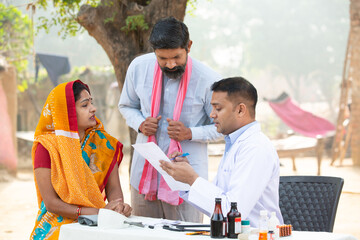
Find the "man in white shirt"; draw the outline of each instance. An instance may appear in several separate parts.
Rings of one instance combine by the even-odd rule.
[[[255,109],[257,101],[257,92],[254,86],[242,77],[235,77],[221,80],[212,85],[213,93],[211,103],[213,108],[210,116],[214,121],[217,131],[225,135],[225,153],[219,165],[217,175],[212,183],[199,176],[188,163],[185,157],[176,157],[172,163],[161,160],[161,167],[176,180],[187,183],[191,186],[189,191],[181,192],[180,196],[209,216],[213,213],[216,198],[222,198],[222,210],[225,215],[230,209],[231,202],[237,202],[238,210],[242,215],[242,219],[249,219],[252,227],[258,227],[260,211],[265,210],[276,213],[280,223],[284,223],[279,206],[279,161],[278,156],[271,142],[261,131],[259,123],[255,119]],[[182,153],[174,152],[170,157],[178,156]]]
[[[214,141],[223,137],[216,129],[209,115],[211,111],[211,84],[221,79],[220,75],[205,65],[189,56],[192,43],[189,37],[189,33],[185,24],[172,17],[160,20],[155,25],[151,33],[149,41],[155,53],[145,54],[134,59],[129,66],[119,102],[119,109],[129,126],[139,132],[135,143],[145,143],[154,137],[158,146],[167,153],[173,139],[181,145],[182,151],[190,154],[189,161],[199,175],[207,180],[208,170],[207,147],[208,141]],[[132,160],[130,177],[131,191],[131,204],[134,215],[171,219],[195,222],[202,222],[202,213],[198,211],[192,206],[182,200],[177,192],[173,194],[162,185],[161,175],[152,171],[149,175],[149,167],[143,157],[135,151]],[[177,107],[179,93],[184,97],[180,111]],[[183,81],[187,80],[187,89],[182,91]],[[179,119],[173,118],[176,113],[180,115]],[[159,98],[153,98],[154,93]]]

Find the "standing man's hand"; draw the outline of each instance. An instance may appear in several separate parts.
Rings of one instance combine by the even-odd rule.
[[[155,135],[158,127],[158,122],[160,121],[161,117],[162,116],[159,116],[155,118],[151,117],[147,117],[144,122],[142,122],[139,128],[140,132],[147,136]]]
[[[169,125],[167,129],[168,130],[168,134],[170,138],[179,142],[185,140],[191,140],[192,138],[192,134],[191,129],[186,127],[182,122],[178,121],[174,121],[171,119],[167,118],[168,123]]]
[[[176,180],[184,183],[188,183],[191,186],[199,176],[191,166],[189,163],[185,162],[170,162],[162,160],[160,160],[160,167]]]

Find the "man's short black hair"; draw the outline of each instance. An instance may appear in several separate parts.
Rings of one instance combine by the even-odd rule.
[[[255,117],[255,110],[258,98],[257,91],[255,87],[248,81],[242,77],[233,77],[229,78],[223,79],[212,84],[211,90],[215,92],[226,92],[230,100],[235,105],[239,104],[238,100],[239,98],[244,101],[248,108],[252,117]]]
[[[150,35],[149,41],[151,45],[154,50],[159,49],[171,49],[182,48],[187,51],[188,49],[189,38],[189,34],[187,26],[182,22],[173,17],[168,17],[160,20],[155,24]]]

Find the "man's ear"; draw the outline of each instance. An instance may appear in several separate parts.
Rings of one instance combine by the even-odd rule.
[[[239,116],[242,116],[240,117],[244,116],[244,115],[247,110],[247,108],[245,104],[244,103],[240,103],[238,106],[238,110]]]
[[[189,40],[187,53],[190,53],[190,50],[193,42],[191,41],[193,40]]]

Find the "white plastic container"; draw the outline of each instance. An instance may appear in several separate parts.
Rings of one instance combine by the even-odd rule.
[[[271,216],[268,223],[268,229],[269,231],[273,231],[275,234],[275,239],[279,239],[279,228],[276,226],[279,226],[280,223],[277,217],[276,216],[276,212],[272,212],[271,215]]]
[[[260,213],[259,230],[259,240],[267,240],[268,228],[268,214],[267,210],[261,210]]]

